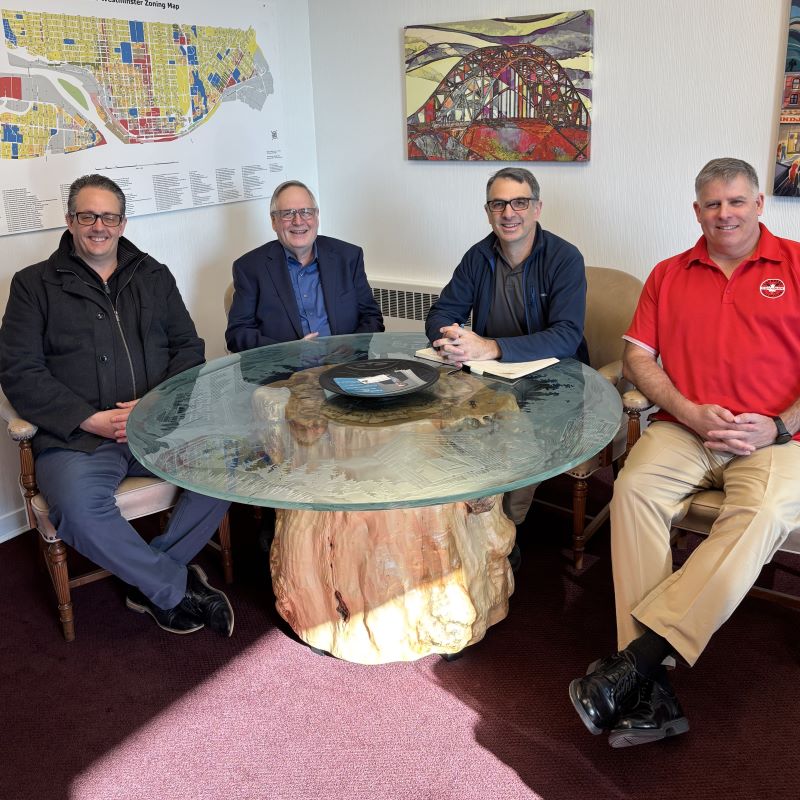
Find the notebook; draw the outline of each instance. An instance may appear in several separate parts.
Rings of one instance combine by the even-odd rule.
[[[467,361],[462,368],[473,374],[510,381],[514,381],[559,362],[558,358],[545,358],[536,360],[523,362],[502,362],[495,360]],[[420,358],[441,363],[449,363],[432,347],[417,350],[415,355]]]

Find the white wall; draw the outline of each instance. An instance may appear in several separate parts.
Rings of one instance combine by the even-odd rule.
[[[746,159],[756,167],[764,185],[771,184],[777,137],[775,120],[784,58],[789,0],[671,0],[409,0],[393,3],[364,0],[309,0],[321,206],[327,232],[364,246],[368,276],[440,284],[448,278],[463,252],[489,230],[482,208],[486,178],[499,167],[496,163],[410,162],[405,158],[403,26],[589,8],[595,11],[592,155],[589,164],[530,164],[542,186],[542,225],[578,245],[590,265],[619,267],[644,278],[656,261],[690,247],[700,234],[691,208],[694,176],[709,158],[731,155]],[[764,220],[775,233],[800,240],[800,201],[768,197]]]
[[[437,0],[385,2],[370,0],[277,0],[281,54],[285,78],[277,84],[283,92],[292,174],[317,187],[321,208],[321,231],[364,245],[369,277],[442,284],[468,246],[489,231],[482,208],[484,183],[497,164],[410,162],[405,159],[403,26],[415,24],[524,15],[590,7],[595,10],[595,60],[592,159],[588,164],[532,164],[543,188],[543,225],[580,246],[589,264],[620,267],[643,278],[657,260],[689,247],[699,235],[691,210],[693,176],[709,158],[733,154],[753,163],[766,186],[771,179],[789,0],[672,0]],[[234,257],[272,237],[263,200],[132,219],[127,230],[133,241],[171,265],[212,358],[222,353],[224,322],[221,300]],[[0,306],[4,307],[11,275],[21,267],[45,257],[55,246],[59,231],[0,238]],[[0,435],[0,541],[23,526],[15,485],[16,455],[11,443]],[[776,234],[800,239],[800,201],[768,197],[765,220]]]
[[[206,341],[206,357],[211,358],[224,354],[225,316],[222,303],[224,291],[231,279],[231,264],[236,257],[274,237],[268,218],[268,200],[255,200],[191,210],[131,218],[125,233],[137,246],[168,264],[175,275],[186,303],[201,335]],[[289,135],[283,137],[288,177],[296,177],[314,186],[318,183],[310,64],[308,7],[305,0],[280,1],[276,3],[280,57],[283,75],[276,75],[276,85],[284,90],[284,119]],[[18,269],[46,258],[55,248],[62,229],[0,237],[0,310],[5,308],[11,278]],[[26,528],[16,481],[18,473],[17,448],[2,432],[0,441],[0,542]]]

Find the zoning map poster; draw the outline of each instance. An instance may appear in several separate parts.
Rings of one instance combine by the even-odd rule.
[[[129,217],[269,196],[284,178],[283,115],[277,88],[280,74],[273,4],[255,0],[229,5],[203,0],[164,2],[149,0],[74,0],[66,5],[49,0],[0,1],[3,29],[0,50],[0,236],[63,226],[68,186],[79,175],[97,171],[117,181],[127,196]]]

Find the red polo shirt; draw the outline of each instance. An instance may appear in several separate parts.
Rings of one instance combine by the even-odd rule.
[[[736,268],[730,279],[710,260],[704,236],[692,249],[657,264],[646,281],[634,318],[625,338],[661,356],[662,366],[678,390],[689,399],[699,404],[719,404],[734,413],[754,412],[771,416],[778,415],[800,397],[800,243],[775,237],[760,223],[761,234],[754,254]],[[653,418],[675,421],[666,411],[658,411]]]

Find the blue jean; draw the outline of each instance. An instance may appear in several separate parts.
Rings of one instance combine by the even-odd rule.
[[[186,490],[181,493],[165,530],[148,544],[122,516],[115,502],[114,492],[125,477],[146,477],[152,474],[133,457],[127,445],[108,440],[91,453],[51,447],[36,458],[37,483],[50,508],[50,518],[60,538],[100,566],[107,569],[129,584],[136,586],[159,608],[168,609],[178,604],[185,594],[187,575],[186,565],[207,542],[217,529],[230,503]]]

